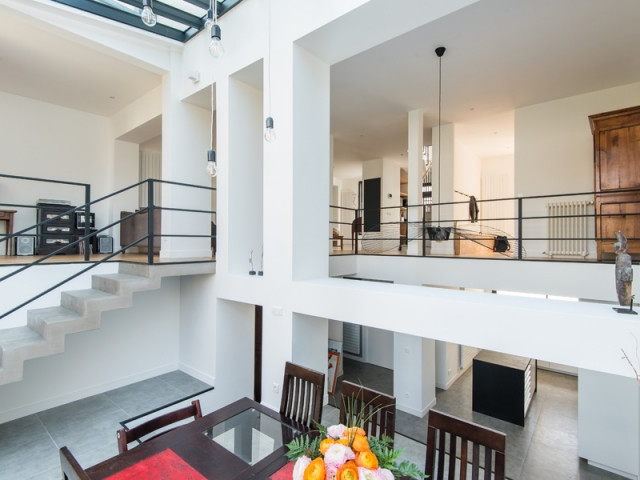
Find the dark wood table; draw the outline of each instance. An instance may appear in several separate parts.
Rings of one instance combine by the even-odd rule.
[[[96,480],[102,479],[140,463],[153,456],[168,449],[207,479],[233,480],[266,479],[287,463],[285,444],[302,433],[306,433],[307,428],[248,398],[244,398],[165,434],[143,443],[123,453],[87,469],[89,477]]]

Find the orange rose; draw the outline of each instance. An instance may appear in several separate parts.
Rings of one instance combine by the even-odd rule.
[[[370,449],[367,438],[364,436],[356,434],[351,445],[352,450],[356,452],[361,452],[370,450]]]
[[[355,461],[357,466],[360,466],[372,470],[376,470],[378,467],[378,460],[376,456],[370,451],[362,451],[357,454]]]
[[[358,471],[356,463],[353,461],[348,461],[340,467],[336,473],[335,480],[358,480]]]
[[[349,446],[349,439],[347,438],[340,438],[335,442],[345,446]]]
[[[320,444],[319,449],[320,453],[324,456],[326,452],[331,445],[335,443],[335,440],[332,438],[327,438],[323,440],[322,440]]]
[[[315,458],[306,468],[303,475],[303,480],[325,480],[325,467],[323,459],[320,457]],[[354,478],[357,479],[357,476]]]

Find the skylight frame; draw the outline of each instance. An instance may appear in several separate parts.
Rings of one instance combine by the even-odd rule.
[[[169,38],[184,43],[201,31],[207,18],[207,11],[209,7],[209,0],[154,0],[152,5],[158,21],[154,27],[148,27],[140,20],[140,13],[142,6],[142,0],[51,0],[57,3],[69,6],[107,19]],[[219,18],[243,0],[218,0],[217,11]]]

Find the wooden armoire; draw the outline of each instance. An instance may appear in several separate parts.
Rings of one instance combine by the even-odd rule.
[[[638,106],[589,116],[594,143],[595,193],[596,228],[598,259],[602,259],[603,254],[615,253],[615,231],[621,231],[628,240],[629,254],[640,254],[640,240],[629,240],[633,238],[640,239],[640,189],[640,161],[640,106]]]

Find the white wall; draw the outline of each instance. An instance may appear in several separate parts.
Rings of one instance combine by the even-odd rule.
[[[640,104],[640,82],[628,85],[589,93],[517,109],[515,113],[515,196],[545,195],[563,193],[593,192],[594,188],[594,171],[593,138],[587,116]],[[547,214],[545,204],[556,199],[541,199],[524,202],[523,209],[526,216],[543,216]],[[525,222],[523,229],[523,237],[543,237],[539,231],[547,226],[534,222]],[[539,255],[547,248],[546,241],[527,245],[527,250],[533,255]],[[578,200],[582,198],[572,196],[572,200]],[[593,200],[592,195],[586,198]],[[594,252],[595,246],[590,249]]]
[[[633,379],[581,369],[578,374],[578,453],[580,457],[588,459],[591,464],[629,478],[640,479],[640,442],[639,416],[640,410],[640,385]]]
[[[2,281],[1,287],[2,295],[0,305],[0,314],[3,314],[38,295],[44,290],[49,288],[88,267],[81,263],[69,264],[32,266],[28,269]],[[23,308],[0,320],[0,329],[10,328],[27,325],[27,310],[31,309],[51,307],[60,304],[60,292],[63,291],[88,288],[91,283],[91,276],[98,273],[105,274],[117,272],[117,265],[113,263],[106,263],[93,268],[30,303],[27,309]],[[7,276],[21,267],[3,266],[0,270],[0,278]]]
[[[0,142],[3,152],[1,173],[13,175],[86,183],[91,184],[91,194],[94,199],[106,194],[108,186],[105,182],[111,165],[111,147],[108,132],[108,121],[103,117],[0,92]],[[0,188],[3,202],[35,206],[38,198],[68,200],[74,205],[84,204],[84,188],[80,186],[69,186],[4,178],[0,178]],[[18,208],[14,218],[14,233],[36,223],[36,209]],[[105,224],[108,217],[106,205],[95,206],[97,224]]]
[[[25,362],[24,377],[22,381],[0,386],[0,423],[145,379],[174,370],[178,367],[179,345],[176,340],[179,334],[180,292],[180,280],[175,278],[164,278],[160,290],[135,293],[132,308],[110,311],[102,314],[100,329],[66,336],[64,354],[29,360]]]
[[[216,385],[216,362],[215,351],[212,347],[216,341],[216,299],[210,294],[214,287],[215,279],[213,275],[183,276],[180,283],[180,333],[179,337],[180,343],[180,369],[201,380],[211,385]]]

